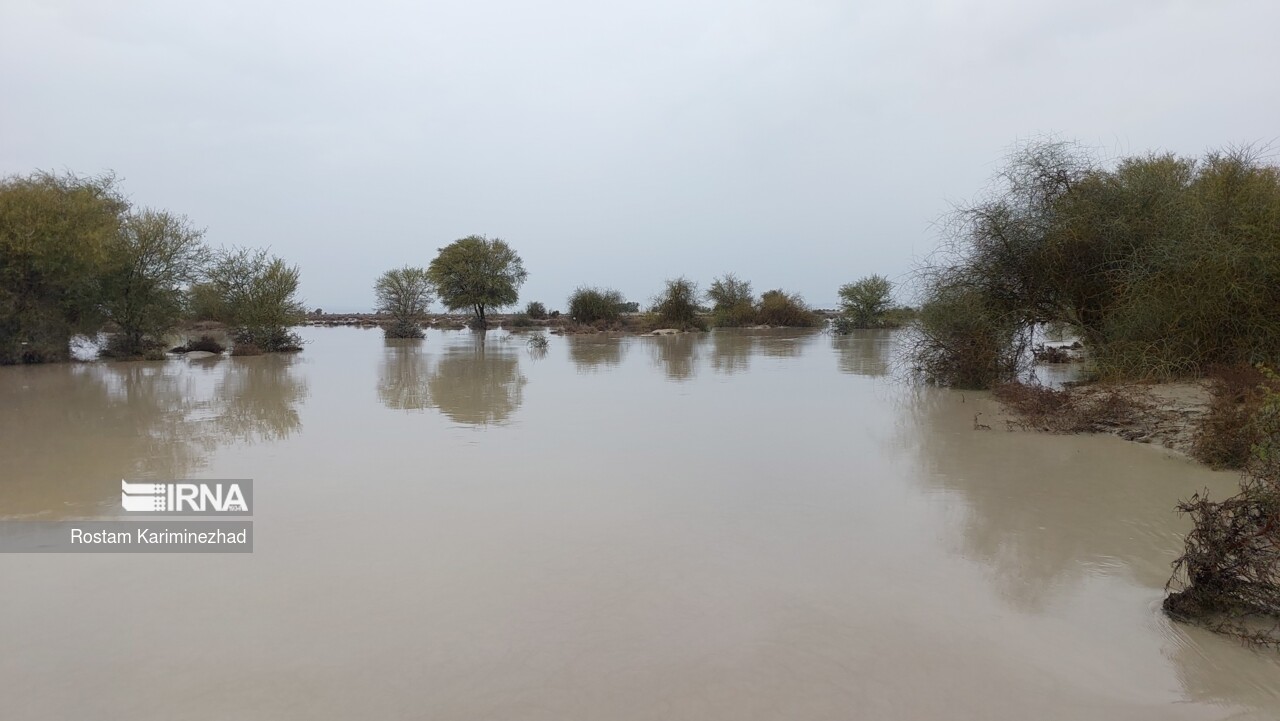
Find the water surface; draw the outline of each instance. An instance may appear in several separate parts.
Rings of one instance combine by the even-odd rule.
[[[891,377],[893,335],[871,332],[845,338],[782,332],[724,332],[663,338],[553,337],[546,353],[530,352],[520,336],[433,331],[424,342],[386,342],[377,330],[315,328],[299,356],[0,368],[0,516],[42,520],[117,515],[119,479],[255,478],[255,552],[249,556],[0,555],[0,717],[20,719],[929,719],[1272,719],[1280,715],[1280,659],[1168,621],[1159,612],[1162,587],[1186,524],[1170,511],[1177,499],[1203,487],[1226,493],[1235,481],[1153,448],[1106,437],[1067,437],[974,430],[974,416],[994,411],[984,395],[905,387]]]

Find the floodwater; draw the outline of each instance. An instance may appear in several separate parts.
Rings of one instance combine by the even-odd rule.
[[[659,338],[552,337],[545,353],[532,352],[519,336],[433,331],[424,342],[385,342],[377,330],[313,328],[299,356],[0,368],[0,516],[34,520],[119,515],[119,479],[254,478],[255,553],[248,555],[0,555],[0,719],[443,719],[447,720],[814,719],[1272,719],[1280,717],[1280,656],[1166,621],[1158,607],[1184,524],[1170,509],[1198,488],[1228,493],[1235,481],[1160,450],[1111,438],[974,430],[994,410],[984,395],[907,387],[891,378],[892,334],[871,332],[846,338],[777,332],[730,332]]]

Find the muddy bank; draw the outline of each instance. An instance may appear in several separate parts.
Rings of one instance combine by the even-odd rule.
[[[993,422],[985,422],[992,428],[1015,431],[1025,430],[1060,433],[1108,433],[1130,441],[1162,447],[1191,458],[1191,453],[1201,422],[1208,413],[1212,395],[1207,380],[1160,383],[1111,383],[1068,386],[1058,391],[1040,390],[1037,397],[1008,391],[996,391],[1000,409]],[[1050,393],[1062,394],[1051,398]]]

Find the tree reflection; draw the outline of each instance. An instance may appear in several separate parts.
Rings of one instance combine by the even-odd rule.
[[[755,351],[756,337],[741,331],[729,329],[717,329],[711,335],[711,348],[710,365],[714,372],[730,375],[747,371],[750,365],[750,358]]]
[[[798,357],[803,354],[806,347],[821,335],[821,331],[809,329],[778,329],[766,331],[759,336],[758,347],[761,354],[771,357],[789,358]]]
[[[417,339],[387,339],[385,345],[377,387],[378,398],[387,408],[407,410],[421,410],[431,406],[430,393],[427,381],[430,375],[429,357],[424,341]]]
[[[909,421],[902,429],[904,444],[916,446],[923,483],[957,495],[966,505],[960,542],[965,555],[988,564],[1001,591],[1016,604],[1038,609],[1097,568],[1124,568],[1138,583],[1153,589],[1163,588],[1175,550],[1179,548],[1177,519],[1172,509],[1177,497],[1232,478],[1190,465],[1168,466],[1168,459],[1114,438],[1004,432],[994,418],[999,409],[984,396],[937,389],[922,389],[903,395]],[[980,422],[996,426],[996,431],[974,430],[974,414],[981,412]]]
[[[0,479],[0,516],[73,516],[115,511],[118,507],[119,480],[169,480],[189,477],[206,465],[208,455],[224,444],[283,440],[301,428],[298,406],[307,396],[305,381],[296,373],[291,356],[224,359],[212,364],[190,364],[183,362],[82,364],[4,369],[0,376],[0,451],[5,467]]]
[[[707,333],[682,333],[681,334],[645,339],[649,346],[654,365],[664,371],[668,379],[679,381],[689,380],[695,376],[697,369],[698,349],[706,340]]]
[[[565,337],[568,347],[569,356],[579,373],[595,372],[605,367],[615,367],[621,364],[626,350],[626,345],[621,338],[593,335],[574,335]]]
[[[893,333],[892,329],[868,329],[853,331],[846,335],[832,335],[832,346],[837,350],[839,370],[844,373],[869,376],[883,376],[889,372]]]
[[[217,383],[213,406],[217,439],[221,442],[234,441],[248,443],[285,440],[302,427],[298,406],[307,396],[307,388],[304,379],[293,372],[294,355],[271,354],[259,357],[230,359],[224,373]]]
[[[483,333],[478,333],[471,348],[450,348],[440,360],[427,378],[427,390],[431,403],[453,421],[470,425],[500,424],[506,421],[522,403],[524,386],[528,381],[519,371],[518,356],[512,349],[502,347],[486,348]]]

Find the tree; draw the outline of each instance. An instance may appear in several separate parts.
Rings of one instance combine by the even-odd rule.
[[[386,271],[377,281],[374,288],[377,301],[376,311],[391,315],[392,322],[384,331],[387,338],[420,338],[424,336],[420,323],[432,300],[431,286],[425,269],[406,266],[401,268]]]
[[[237,248],[219,251],[208,273],[209,280],[217,290],[226,319],[233,327],[232,335],[237,345],[250,346],[269,352],[300,349],[300,338],[287,329],[301,321],[305,315],[304,306],[295,298],[300,279],[297,266],[289,266],[282,259],[268,255],[268,251]]]
[[[728,273],[721,277],[715,279],[706,293],[706,297],[713,305],[713,313],[714,325],[721,327],[734,327],[754,324],[756,320],[756,311],[750,282],[737,278],[733,273]]]
[[[842,312],[855,328],[872,328],[881,327],[884,322],[884,313],[889,309],[892,299],[892,283],[885,277],[878,275],[870,275],[855,282],[843,285],[838,291],[841,299]]]
[[[106,351],[109,355],[135,356],[160,348],[162,335],[177,324],[185,304],[185,286],[194,281],[209,258],[209,252],[202,242],[203,231],[193,228],[186,217],[148,208],[124,217],[119,234],[110,247],[110,261],[103,279],[103,313],[120,328]]]
[[[654,299],[653,311],[659,323],[682,330],[694,329],[699,330],[706,330],[706,324],[699,315],[699,308],[697,302],[699,295],[696,283],[684,277],[667,280],[663,293]]]
[[[528,275],[518,254],[502,239],[473,235],[458,240],[441,249],[427,269],[427,276],[435,287],[441,301],[449,310],[472,310],[479,328],[485,328],[485,310],[512,305],[518,301],[518,290]]]
[[[619,318],[624,300],[622,294],[615,289],[588,287],[583,286],[578,288],[572,293],[567,302],[567,312],[570,318],[579,323],[594,323],[598,321],[612,322]]]
[[[13,176],[0,180],[0,364],[66,360],[70,355],[70,339],[77,334],[95,332],[100,324],[101,276],[128,204],[117,189],[114,176],[85,177],[39,172],[26,176]]]
[[[810,309],[798,293],[788,293],[780,289],[763,292],[756,310],[756,318],[759,323],[777,327],[793,327],[802,328],[819,326],[824,322],[824,318]]]

